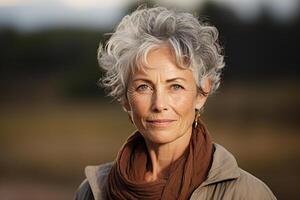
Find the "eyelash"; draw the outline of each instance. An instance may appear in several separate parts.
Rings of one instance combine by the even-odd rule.
[[[151,89],[152,88],[145,84],[141,84],[143,85],[139,85],[136,90],[139,91],[144,91],[149,88]],[[172,84],[171,87],[172,89],[176,90],[176,91],[180,89],[184,89],[184,87],[178,84]]]
[[[176,90],[180,89],[184,89],[184,87],[178,84],[174,84],[170,86]],[[175,89],[175,87],[176,87],[176,88]]]
[[[145,91],[146,88],[143,87],[145,87],[149,88],[149,86],[145,84],[141,84],[143,85],[139,85],[137,88],[137,91]]]

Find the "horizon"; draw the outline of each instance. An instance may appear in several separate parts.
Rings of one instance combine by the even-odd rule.
[[[128,8],[134,3],[138,3],[138,1],[130,0],[114,0],[116,1],[90,0],[83,1],[75,0],[45,0],[41,1],[33,0],[0,0],[0,27],[11,27],[22,32],[28,32],[41,30],[56,27],[74,27],[98,29],[108,29],[114,26],[126,13]],[[275,21],[279,23],[286,23],[292,20],[299,15],[300,3],[296,0],[278,1],[280,0],[244,0],[240,1],[232,0],[202,0],[204,1],[188,0],[184,1],[178,0],[173,1],[167,0],[156,0],[155,3],[159,3],[161,5],[170,5],[187,9],[189,10],[196,7],[200,8],[206,3],[210,2],[215,4],[220,7],[229,8],[233,13],[237,15],[239,19],[245,22],[254,21],[265,12]]]

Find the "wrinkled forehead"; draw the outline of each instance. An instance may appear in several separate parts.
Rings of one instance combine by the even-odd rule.
[[[146,78],[153,78],[168,79],[178,78],[189,79],[193,79],[193,74],[191,70],[187,68],[182,68],[175,66],[161,65],[158,65],[154,66],[144,66],[137,69],[131,74],[131,78],[143,77]]]
[[[189,75],[192,71],[191,67],[187,67],[178,62],[178,60],[172,50],[167,46],[163,46],[163,47],[151,49],[142,56],[137,58],[137,61],[131,72],[131,76],[140,75],[148,76],[151,73],[160,73],[166,75],[171,75],[169,76],[177,75],[184,76]]]
[[[170,64],[175,66],[179,69],[185,69],[189,68],[184,63],[184,58],[178,58],[174,52],[172,48],[166,45],[162,45],[164,46],[153,47],[155,48],[148,49],[139,54],[139,56],[135,59],[135,63],[132,72],[139,71],[149,70],[154,69],[159,69],[163,67],[164,65],[168,65],[169,66]]]

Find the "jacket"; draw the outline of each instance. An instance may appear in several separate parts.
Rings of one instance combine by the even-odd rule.
[[[238,167],[236,160],[231,153],[226,150],[225,148],[218,144],[214,143],[215,151],[213,155],[213,162],[207,178],[191,195],[190,200],[249,200],[276,200],[276,198],[272,192],[265,183],[249,173]],[[113,163],[108,163],[98,166],[87,166],[85,169],[86,178],[79,187],[75,196],[75,200],[86,200],[90,199],[101,200],[106,200],[103,196],[103,187],[106,181],[108,174]]]

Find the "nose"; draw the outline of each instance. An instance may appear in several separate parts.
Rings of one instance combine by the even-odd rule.
[[[162,90],[157,90],[153,93],[152,100],[152,110],[156,112],[162,112],[163,110],[167,110],[167,98],[166,93]]]

